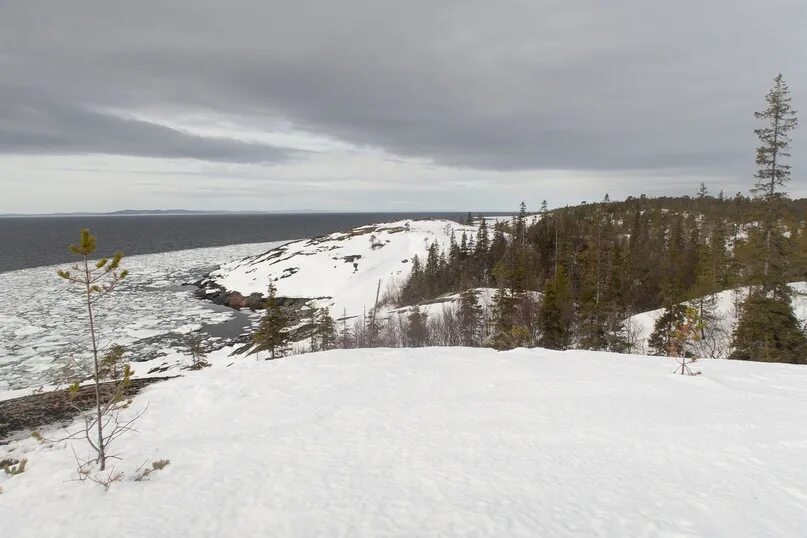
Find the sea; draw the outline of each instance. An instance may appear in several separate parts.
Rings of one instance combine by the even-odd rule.
[[[98,255],[106,255],[120,249],[126,256],[210,247],[309,238],[366,224],[413,218],[444,218],[461,221],[465,214],[456,212],[434,213],[419,212],[407,213],[367,213],[217,214],[92,215],[31,217],[0,217],[0,273],[4,272],[68,262],[75,258],[68,252],[68,245],[77,242],[81,228],[89,228],[98,239]]]

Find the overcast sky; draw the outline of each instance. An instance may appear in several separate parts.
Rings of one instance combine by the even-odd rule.
[[[533,210],[545,198],[552,206],[643,193],[650,195],[694,193],[702,180],[714,191],[748,192],[754,171],[755,117],[775,74],[781,71],[790,85],[795,108],[807,109],[807,0],[524,0],[291,1],[253,0],[1,0],[0,11],[0,212],[105,211],[126,208],[400,210],[513,210],[523,198]],[[807,196],[807,117],[793,144],[793,196]]]

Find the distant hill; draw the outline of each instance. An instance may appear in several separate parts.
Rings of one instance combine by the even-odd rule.
[[[409,277],[414,257],[426,258],[430,245],[437,244],[447,248],[451,243],[451,237],[467,233],[475,233],[477,228],[442,219],[408,220],[362,226],[316,238],[293,241],[256,256],[223,265],[203,282],[207,296],[220,295],[220,301],[235,307],[250,306],[246,299],[252,294],[264,294],[270,282],[274,283],[280,297],[313,300],[320,307],[329,307],[335,315],[359,316],[373,308],[380,280],[386,292],[388,286],[404,282]]]

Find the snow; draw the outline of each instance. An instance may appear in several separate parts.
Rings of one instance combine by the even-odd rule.
[[[214,309],[211,304],[194,298],[195,286],[181,287],[184,283],[196,281],[223,262],[264,251],[281,243],[271,242],[177,251],[125,257],[122,265],[130,271],[130,275],[117,291],[101,302],[96,312],[100,331],[100,342],[105,345],[115,342],[126,346],[133,358],[146,359],[164,355],[170,343],[170,336],[188,332],[190,328],[230,320],[236,313],[222,307]],[[66,267],[68,263],[0,273],[0,294],[3,298],[3,312],[0,316],[0,391],[50,384],[69,356],[81,357],[86,346],[86,312],[75,287],[70,287],[56,275],[56,269]]]
[[[420,311],[428,316],[437,316],[441,314],[444,308],[453,309],[458,309],[460,306],[462,295],[461,293],[447,293],[431,301],[418,304]],[[484,313],[493,309],[495,302],[495,297],[498,291],[497,288],[482,287],[470,289],[476,293],[477,300]],[[413,309],[413,306],[407,306],[389,310],[387,314],[407,316]],[[536,301],[540,301],[543,293],[532,291],[528,291],[530,298]]]
[[[514,215],[485,216],[481,216],[481,220],[484,220],[489,227],[499,223],[514,225],[517,220],[517,215],[513,214]],[[541,214],[527,214],[524,220],[527,227],[532,226],[539,222],[541,218]]]
[[[328,306],[334,316],[341,316],[345,310],[349,316],[357,316],[373,307],[379,280],[382,294],[388,285],[403,284],[410,273],[412,259],[416,254],[424,264],[429,245],[436,242],[444,249],[448,246],[453,232],[458,242],[463,231],[474,237],[476,226],[465,226],[449,220],[430,219],[400,221],[364,226],[314,239],[294,241],[259,255],[228,264],[211,274],[211,281],[230,291],[237,291],[246,296],[252,293],[265,294],[271,280],[276,287],[278,297],[318,299],[317,306]]]
[[[325,352],[269,362],[227,358],[224,350],[213,355],[211,368],[153,385],[136,397],[129,413],[149,408],[137,426],[139,432],[119,439],[116,451],[125,459],[115,464],[128,478],[105,491],[97,484],[74,482],[74,458],[69,443],[38,445],[31,438],[0,447],[0,456],[28,457],[27,471],[15,477],[0,475],[0,518],[3,536],[286,536],[706,536],[710,537],[803,536],[807,523],[807,367],[716,360],[702,362],[702,376],[674,376],[672,359],[571,351],[428,348],[415,350],[349,350]],[[132,481],[133,470],[147,460],[170,459],[170,465],[145,482]]]
[[[707,326],[707,331],[711,333],[710,338],[700,346],[701,356],[705,358],[724,358],[728,356],[733,332],[738,320],[738,307],[747,297],[749,288],[744,287],[722,291],[715,295],[715,321],[711,326]],[[642,354],[651,353],[648,343],[649,338],[653,331],[656,321],[663,313],[664,309],[657,309],[632,316],[626,320],[625,324],[634,335],[633,352]],[[789,284],[794,293],[792,301],[795,315],[801,323],[807,322],[807,282],[795,282]]]

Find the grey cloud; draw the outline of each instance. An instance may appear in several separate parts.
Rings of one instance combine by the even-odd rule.
[[[157,124],[120,117],[83,108],[55,100],[51,101],[41,98],[34,98],[21,92],[15,93],[0,89],[0,97],[6,105],[0,110],[0,152],[16,154],[34,153],[65,154],[100,153],[150,157],[187,158],[215,161],[242,162],[276,162],[287,159],[290,153],[280,148],[220,138],[199,137]]]
[[[156,0],[122,3],[104,1],[44,2],[6,0],[0,10],[0,83],[4,89],[4,106],[0,114],[0,146],[4,151],[57,152],[98,151],[123,154],[192,157],[212,160],[263,161],[283,157],[282,150],[229,141],[201,139],[154,125],[126,121],[92,112],[100,107],[137,110],[155,107],[208,111],[241,117],[257,126],[282,117],[297,127],[355,143],[382,147],[393,154],[426,158],[453,166],[500,170],[571,168],[607,169],[687,168],[742,175],[753,167],[753,116],[774,74],[782,70],[793,87],[795,102],[807,102],[807,66],[803,61],[807,7],[803,0],[735,0],[652,2],[644,0],[499,2],[414,0],[398,3],[357,0],[339,2],[191,1],[168,3]],[[54,101],[33,114],[25,98],[45,91]],[[794,151],[794,169],[807,164],[806,152]],[[797,148],[807,148],[805,135],[796,140]]]

